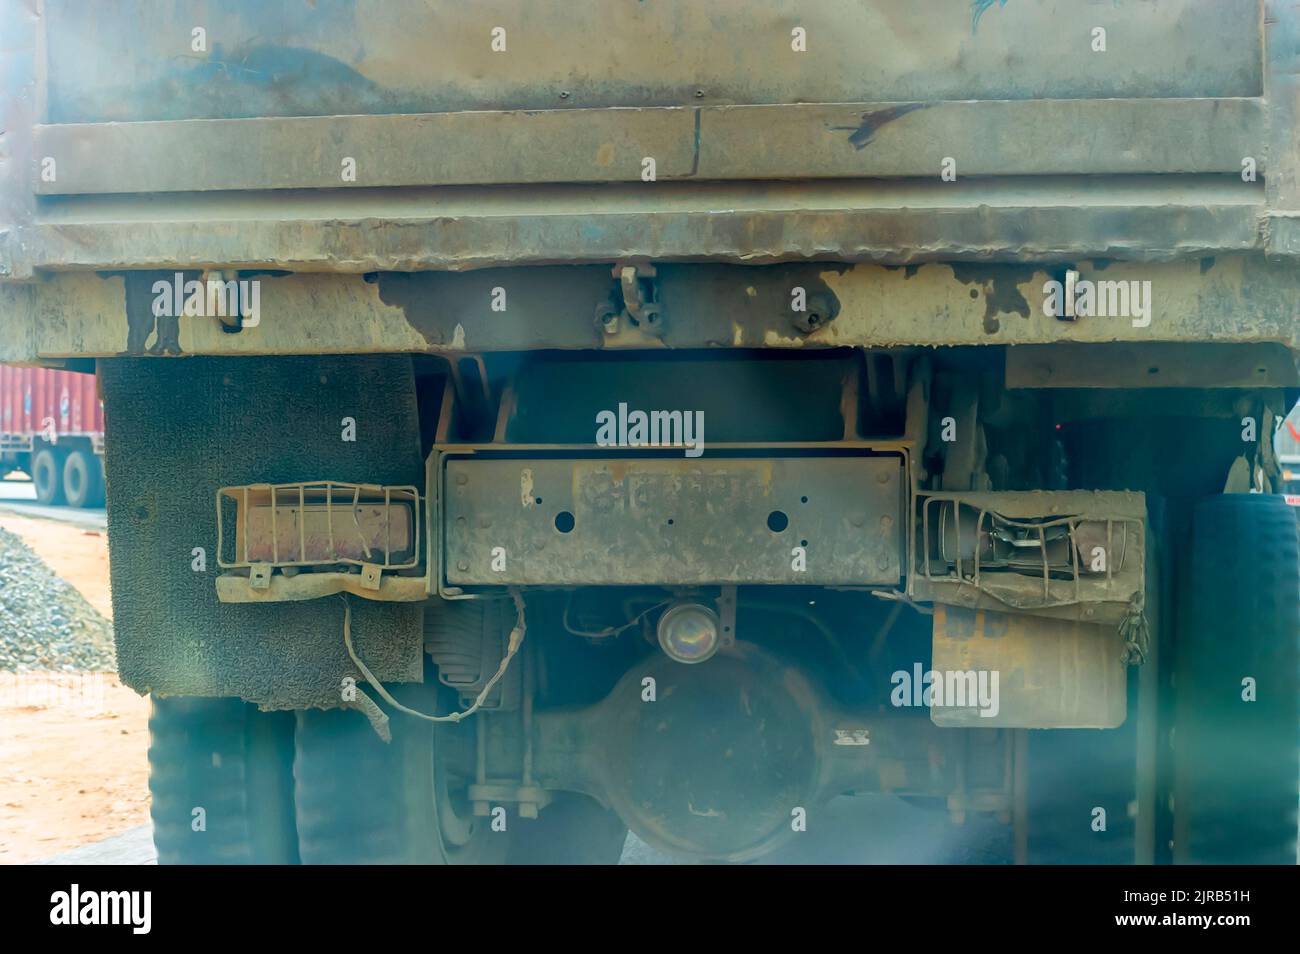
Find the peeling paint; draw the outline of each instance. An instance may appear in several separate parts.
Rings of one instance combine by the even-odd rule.
[[[521,505],[526,509],[531,508],[535,506],[534,488],[534,481],[532,469],[526,467],[521,470],[520,478],[521,498]]]
[[[764,334],[764,345],[774,347],[803,347],[807,339],[797,336],[783,336],[774,329],[767,329]]]
[[[950,267],[956,279],[964,284],[973,286],[978,285],[985,299],[983,326],[986,333],[993,334],[1000,330],[1000,323],[997,316],[1001,314],[1017,314],[1026,319],[1030,317],[1030,304],[1020,286],[1031,281],[1037,272],[1034,266],[966,264],[954,263]],[[972,287],[972,298],[976,297]]]

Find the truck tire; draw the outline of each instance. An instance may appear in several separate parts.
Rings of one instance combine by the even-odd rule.
[[[299,851],[304,864],[488,864],[505,862],[510,832],[492,832],[489,818],[471,816],[469,805],[449,790],[439,751],[435,751],[442,727],[395,712],[390,718],[391,742],[383,742],[362,712],[338,709],[297,712],[295,775]],[[405,686],[392,690],[400,702],[422,711],[432,711],[433,693],[423,686]]]
[[[43,505],[61,505],[64,501],[61,454],[50,448],[44,447],[33,454],[32,475],[37,502]]]
[[[1135,848],[1135,824],[1125,811],[1135,795],[1135,706],[1131,703],[1126,725],[1115,729],[1060,729],[1028,730],[1028,864],[1120,865],[1133,863]],[[1101,829],[1098,809],[1104,810],[1105,827]]]
[[[294,864],[298,861],[292,797],[292,713],[263,713],[238,698],[155,698],[149,724],[151,739],[149,751],[151,804],[155,846],[160,864]]]
[[[549,805],[541,810],[537,819],[512,820],[515,830],[510,845],[508,863],[515,865],[613,865],[619,863],[629,831],[616,814],[589,797],[573,793],[562,793]]]
[[[103,502],[103,471],[98,457],[89,451],[78,449],[69,452],[63,465],[62,477],[64,498],[68,506],[76,508],[99,507]]]
[[[1174,735],[1174,859],[1175,863],[1296,864],[1297,778],[1300,773],[1300,558],[1295,513],[1279,496],[1231,493],[1204,499],[1194,508],[1189,562],[1185,568],[1186,616],[1176,643],[1176,719]]]

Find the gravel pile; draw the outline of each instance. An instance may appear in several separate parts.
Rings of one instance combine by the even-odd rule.
[[[115,671],[115,666],[111,625],[92,608],[75,588],[57,576],[17,535],[0,528],[0,671],[18,672],[31,671]]]

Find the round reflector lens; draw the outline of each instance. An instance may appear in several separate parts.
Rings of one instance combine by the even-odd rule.
[[[658,640],[665,653],[676,661],[689,664],[703,662],[716,652],[720,644],[718,618],[715,612],[704,605],[692,603],[682,603],[670,607],[660,618],[657,629]]]

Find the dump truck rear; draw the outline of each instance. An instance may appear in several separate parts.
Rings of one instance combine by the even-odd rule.
[[[674,857],[744,862],[800,837],[838,794],[894,794],[948,818],[1005,825],[1014,861],[1295,861],[1300,557],[1271,438],[1300,391],[1299,18],[1293,4],[1238,0],[1099,5],[1047,0],[761,4],[586,2],[163,4],[3,2],[5,147],[0,163],[0,360],[97,372],[104,403],[114,625],[122,680],[154,698],[151,762],[155,837],[161,861],[402,862],[617,861],[628,829]]]

